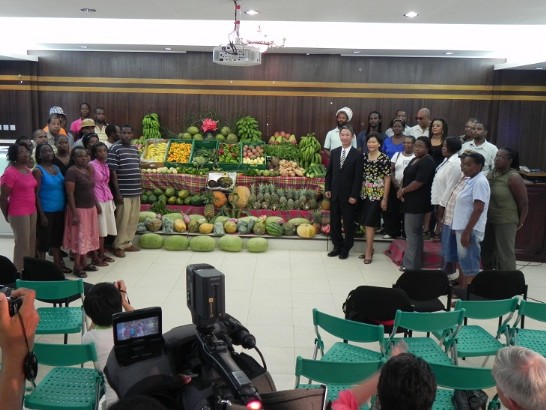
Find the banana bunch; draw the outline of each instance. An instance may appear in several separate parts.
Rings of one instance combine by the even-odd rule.
[[[164,162],[167,146],[167,142],[159,142],[155,143],[151,142],[148,145],[143,159],[148,161],[159,162]]]
[[[315,137],[314,133],[310,133],[301,137],[299,145],[300,153],[301,155],[300,166],[306,169],[310,167],[313,164],[322,164],[322,159],[320,154],[321,146],[320,142]]]
[[[254,117],[250,116],[240,117],[236,124],[237,133],[241,142],[245,143],[258,142],[262,142],[262,133],[259,129],[259,123]]]
[[[144,116],[142,121],[143,131],[143,135],[142,135],[145,139],[156,138],[162,138],[160,131],[160,124],[158,119],[158,115],[156,113],[152,113]]]

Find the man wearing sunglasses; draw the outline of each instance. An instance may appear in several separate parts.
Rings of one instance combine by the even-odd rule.
[[[426,108],[419,109],[415,118],[418,124],[411,128],[411,134],[416,138],[423,136],[430,137],[430,109]]]

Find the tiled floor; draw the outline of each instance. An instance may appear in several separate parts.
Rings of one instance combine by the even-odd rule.
[[[161,306],[163,310],[163,325],[165,330],[191,322],[185,294],[185,273],[187,264],[208,263],[226,275],[226,311],[241,321],[256,337],[258,346],[262,352],[278,389],[288,389],[294,386],[294,368],[296,356],[312,357],[314,333],[312,324],[311,311],[314,306],[325,312],[342,317],[342,305],[349,291],[363,284],[391,287],[399,275],[398,269],[384,253],[389,242],[376,243],[373,263],[365,265],[357,257],[363,249],[363,242],[357,243],[348,260],[327,257],[326,241],[309,241],[301,240],[270,240],[270,250],[261,254],[252,254],[245,251],[235,254],[228,253],[217,250],[211,253],[173,252],[162,250],[146,250],[136,253],[128,253],[125,259],[117,258],[115,262],[97,272],[90,272],[87,281],[92,283],[125,279],[132,304],[136,307]],[[529,298],[546,301],[546,272],[542,263],[519,263],[529,285]],[[0,253],[12,257],[12,238],[0,238]],[[481,365],[483,360],[479,359],[476,365]]]

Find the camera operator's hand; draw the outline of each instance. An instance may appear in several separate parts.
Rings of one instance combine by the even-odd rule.
[[[16,315],[12,317],[9,314],[9,310],[7,298],[4,294],[0,294],[0,348],[2,351],[2,367],[0,371],[0,401],[4,410],[20,409],[24,392],[25,379],[23,367],[24,360],[28,352],[24,334],[20,319],[23,321],[29,348],[32,349],[34,342],[34,336],[39,320],[38,314],[34,306],[35,294],[34,290],[22,289],[13,290],[12,298],[23,297],[23,302],[21,307]]]
[[[131,305],[128,297],[127,290],[124,280],[119,280],[115,282],[115,285],[119,290],[121,294],[122,306],[125,312],[126,311],[133,311],[134,309]]]

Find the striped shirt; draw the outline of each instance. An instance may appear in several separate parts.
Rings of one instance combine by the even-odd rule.
[[[458,194],[463,190],[466,184],[469,179],[468,177],[463,176],[459,181],[452,191],[445,207],[443,224],[451,227],[452,225],[455,205]]]
[[[122,197],[135,197],[140,196],[142,192],[142,188],[140,166],[140,156],[137,149],[133,146],[126,146],[120,143],[117,143],[112,146],[108,152],[108,165],[112,171],[115,171],[117,175],[119,189]]]

